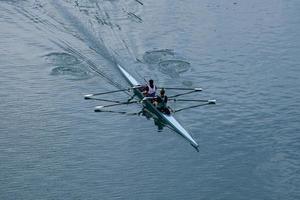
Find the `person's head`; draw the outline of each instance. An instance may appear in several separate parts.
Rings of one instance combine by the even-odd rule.
[[[160,95],[164,96],[165,95],[165,91],[163,87],[160,91]]]
[[[154,81],[151,79],[149,81],[150,86],[153,86]]]

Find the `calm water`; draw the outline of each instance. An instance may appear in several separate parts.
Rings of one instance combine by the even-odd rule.
[[[300,56],[300,2],[296,0],[283,1],[279,0],[227,1],[191,0],[187,1],[161,0],[152,1],[122,0],[109,1],[79,0],[49,1],[41,0],[7,1],[1,0],[0,6],[0,199],[229,199],[300,199],[300,175]],[[159,133],[153,122],[142,117],[93,112],[93,107],[104,103],[82,99],[84,94],[113,90],[126,83],[114,64],[116,60],[141,81],[152,77],[160,86],[201,87],[205,90],[188,98],[216,99],[218,104],[180,112],[175,116],[193,136],[200,146],[199,154],[181,137],[167,129]],[[132,105],[119,108],[132,112],[139,111],[140,106]],[[109,95],[105,98],[128,99],[125,93]],[[173,107],[180,108],[190,104],[177,102]],[[170,96],[174,91],[167,91]]]

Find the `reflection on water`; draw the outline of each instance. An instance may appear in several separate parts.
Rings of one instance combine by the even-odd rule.
[[[154,120],[154,125],[157,126],[158,130],[158,132],[161,132],[166,125],[165,124],[160,121],[162,120],[157,119],[157,117],[150,112],[145,108],[143,108],[139,113],[139,115],[143,116],[149,120],[152,119]]]

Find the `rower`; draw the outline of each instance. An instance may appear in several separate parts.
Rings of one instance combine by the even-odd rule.
[[[160,95],[156,97],[156,99],[155,104],[158,110],[168,115],[170,114],[170,111],[167,105],[168,98],[165,94],[165,91],[163,87],[160,91]]]
[[[154,82],[151,78],[149,81],[149,82],[145,88],[143,92],[144,95],[148,97],[155,97],[156,93],[156,89],[157,89],[155,85],[154,86]]]

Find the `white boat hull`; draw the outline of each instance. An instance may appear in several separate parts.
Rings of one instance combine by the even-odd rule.
[[[159,119],[163,120],[164,124],[165,124],[171,127],[174,131],[178,133],[182,136],[188,141],[190,142],[190,144],[198,150],[198,146],[199,146],[197,143],[191,136],[181,125],[172,115],[167,115],[158,111],[154,105],[148,100],[145,100],[144,103],[147,108],[151,108],[147,110],[149,110],[155,114]],[[134,92],[141,101],[144,97],[142,93],[140,92],[138,88],[134,88],[135,87],[133,86],[138,86],[140,85],[138,81],[127,72],[124,68],[119,65],[118,66],[118,67],[121,72],[130,84],[134,89]]]

